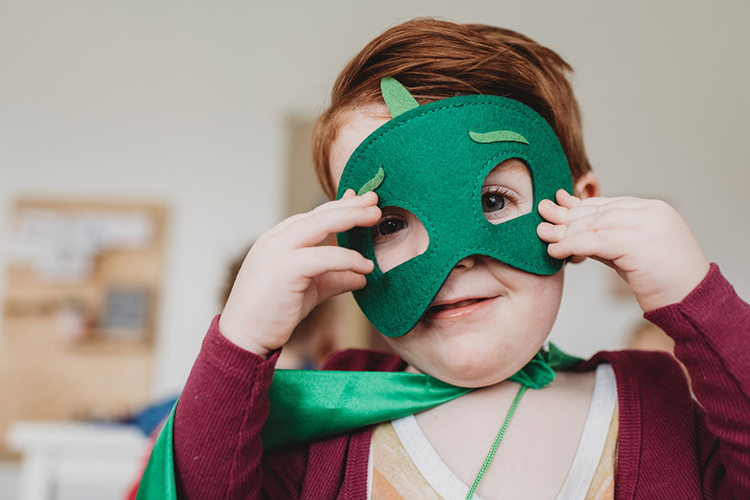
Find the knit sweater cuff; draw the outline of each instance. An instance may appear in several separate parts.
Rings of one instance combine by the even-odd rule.
[[[282,349],[274,350],[267,359],[241,348],[230,341],[220,332],[218,324],[221,316],[217,315],[212,322],[202,344],[202,354],[213,367],[220,370],[230,377],[249,382],[248,374],[256,371],[267,374],[268,377],[272,376],[274,368]]]
[[[747,355],[750,344],[748,329],[750,322],[750,306],[738,297],[734,289],[721,274],[716,264],[711,264],[710,270],[702,282],[684,299],[679,303],[660,308],[645,314],[644,317],[661,328],[676,341],[675,352],[679,359],[688,365],[689,370],[697,371],[705,369],[714,364],[716,369],[727,371],[742,387],[748,382],[743,374],[750,371],[750,359]]]
[[[722,275],[717,265],[712,263],[707,274],[698,286],[694,289],[680,302],[659,308],[644,314],[644,318],[655,324],[664,330],[671,336],[676,332],[684,331],[685,327],[691,328],[694,324],[713,320],[717,315],[724,315],[725,319],[728,311],[723,311],[727,306],[731,296],[736,297],[733,288]]]
[[[271,383],[279,351],[275,352],[267,359],[236,346],[219,332],[217,315],[211,324],[176,408],[173,431],[176,487],[181,498],[216,498],[216,491],[232,492],[259,489],[259,468],[262,451],[260,432],[269,410],[269,404],[266,392]],[[228,493],[221,498],[235,497]]]

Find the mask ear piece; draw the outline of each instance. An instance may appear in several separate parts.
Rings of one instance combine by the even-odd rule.
[[[403,113],[419,106],[415,99],[404,86],[393,77],[388,76],[381,79],[380,85],[382,94],[386,105],[393,119]]]

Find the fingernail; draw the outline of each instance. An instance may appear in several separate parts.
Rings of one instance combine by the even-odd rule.
[[[550,200],[546,199],[540,203],[540,208],[545,209],[554,209],[556,205]]]

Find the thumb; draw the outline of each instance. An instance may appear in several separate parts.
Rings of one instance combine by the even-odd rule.
[[[331,297],[351,291],[362,289],[366,284],[366,276],[352,271],[342,271],[340,272],[331,272],[320,276],[315,279],[319,297],[318,298],[319,303]]]

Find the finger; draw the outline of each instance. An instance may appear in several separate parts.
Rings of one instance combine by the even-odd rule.
[[[555,224],[568,224],[573,220],[593,214],[603,209],[606,205],[606,201],[602,199],[584,204],[584,203],[573,196],[568,199],[562,199],[566,206],[556,204],[550,200],[543,200],[539,205],[539,212],[546,220]]]
[[[276,225],[270,229],[267,233],[269,235],[277,234],[283,231],[287,227],[293,223],[303,218],[308,214],[305,213],[299,213],[301,214],[296,214],[286,218]]]
[[[607,209],[599,210],[579,218],[571,220],[568,224],[551,224],[546,222],[540,223],[537,229],[538,236],[544,241],[553,243],[559,241],[565,237],[579,232],[588,231],[596,231],[606,229],[633,229],[641,226],[642,222],[643,213],[638,210],[618,208]]]
[[[542,222],[537,227],[537,234],[540,239],[548,243],[555,243],[561,240],[565,233],[567,226],[565,225],[557,225],[546,222]]]
[[[318,300],[321,302],[331,297],[344,293],[365,288],[367,281],[364,275],[348,271],[342,272],[337,272],[327,273],[316,278],[316,283],[318,290]]]
[[[373,262],[354,250],[335,246],[326,246],[297,249],[294,261],[290,266],[297,267],[293,271],[299,275],[311,279],[316,278],[326,273],[348,271],[362,275],[370,273],[374,268]]]
[[[569,203],[570,206],[565,206],[559,205],[550,200],[546,199],[540,202],[538,206],[538,212],[544,219],[553,224],[568,224],[576,215],[580,216],[595,212],[597,207],[589,205],[585,206],[574,214],[573,210],[581,204],[573,205],[573,203]]]
[[[373,191],[368,192],[360,196],[356,195],[353,190],[348,190],[342,198],[338,200],[333,200],[325,203],[315,208],[312,212],[313,213],[319,212],[334,208],[338,208],[348,206],[373,206],[377,204],[378,198],[377,194]],[[351,195],[347,194],[351,191]]]
[[[574,256],[596,257],[611,261],[615,261],[627,253],[633,237],[632,229],[606,229],[597,231],[593,230],[575,233],[548,245],[548,255],[558,259],[563,259]]]
[[[344,232],[356,227],[369,227],[377,223],[382,215],[380,209],[374,205],[366,207],[346,207],[326,210],[312,213],[291,223],[279,236],[288,247],[299,248],[315,246],[324,240],[331,234]]]
[[[643,199],[630,196],[606,197],[599,196],[581,199],[569,193],[563,189],[559,189],[556,193],[556,200],[559,205],[569,208],[580,205],[596,205],[617,203],[619,205],[635,208],[641,207],[652,200]]]
[[[641,226],[645,222],[641,219],[646,215],[643,211],[626,208],[603,208],[588,215],[572,220],[565,231],[565,236],[585,231],[595,231],[609,229],[633,229]],[[610,205],[605,205],[602,207],[607,207]]]
[[[284,220],[272,228],[268,234],[278,234],[297,221],[307,218],[311,213],[319,213],[327,210],[346,207],[361,207],[376,206],[378,199],[377,194],[373,192],[368,192],[361,196],[356,196],[356,193],[351,189],[346,191],[343,197],[338,200],[333,200],[325,203],[308,212],[294,215]]]
[[[581,199],[569,193],[563,189],[559,189],[556,193],[555,199],[560,206],[567,208],[571,208],[581,203]]]
[[[540,215],[548,221],[554,224],[568,224],[574,220],[583,218],[603,211],[614,209],[627,209],[636,210],[644,208],[647,204],[649,200],[643,200],[635,198],[627,198],[623,197],[615,198],[602,198],[602,197],[580,200],[565,193],[566,196],[571,196],[567,199],[563,198],[561,201],[569,206],[564,206],[553,203],[551,200],[542,200],[538,207]]]

